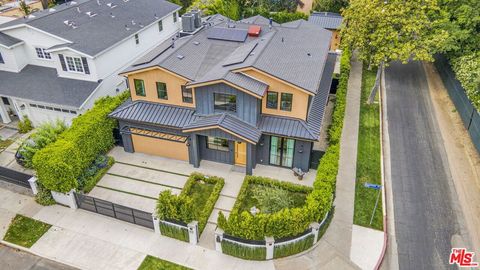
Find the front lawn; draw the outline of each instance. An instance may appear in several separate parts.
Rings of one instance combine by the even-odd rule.
[[[365,183],[381,184],[381,169],[380,122],[380,106],[378,102],[369,105],[366,103],[371,90],[375,82],[376,76],[376,70],[368,70],[364,68],[362,78],[362,89],[359,130],[356,177],[356,184],[354,218],[355,224],[380,230],[383,230],[383,222],[382,199],[381,194],[380,196],[373,220],[371,225],[369,224],[375,204],[377,196],[379,191],[364,186]],[[378,94],[375,100],[378,101]]]
[[[183,266],[167,261],[148,255],[147,255],[140,266],[139,266],[138,270],[191,270],[193,269]]]
[[[201,213],[203,210],[205,205],[213,191],[214,187],[214,184],[209,183],[201,181],[195,181],[191,187],[191,189],[189,190],[187,195],[192,198],[193,202],[193,206],[194,216],[196,217],[200,217]]]
[[[51,225],[17,214],[11,223],[5,235],[4,240],[8,242],[29,248],[48,231]]]

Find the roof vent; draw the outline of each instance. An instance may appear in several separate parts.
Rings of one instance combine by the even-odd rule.
[[[159,18],[155,12],[154,17],[155,19],[159,19]]]
[[[140,28],[144,28],[144,25],[141,23],[139,23]]]
[[[73,21],[65,20],[63,23],[67,26],[72,27],[74,29],[78,28],[77,27]]]
[[[70,5],[76,5],[78,3],[74,1],[72,1],[71,0]]]
[[[115,14],[114,16],[113,13],[110,13],[110,17],[113,18],[115,18]]]
[[[81,13],[81,11],[79,7],[76,8],[76,9],[78,13]]]
[[[97,5],[101,5],[100,0],[97,0]]]
[[[134,25],[136,24],[134,20],[131,20],[131,24]]]
[[[50,7],[49,12],[52,12],[57,11],[53,8],[51,8]]]
[[[86,12],[86,16],[87,14],[90,18],[93,17],[97,16],[97,13],[96,13],[89,11],[90,12]]]
[[[185,56],[179,54],[178,56],[177,54],[177,58],[181,60],[184,59]]]
[[[130,29],[126,23],[125,27],[126,31],[129,31]]]
[[[312,56],[311,53],[310,54],[308,51],[307,56],[311,57]]]
[[[113,9],[114,8],[117,6],[118,5],[116,5],[112,3],[107,3],[107,6]]]
[[[198,41],[194,41],[193,44],[195,45],[199,45],[201,43]]]
[[[130,1],[128,0],[123,0],[123,2],[127,3],[128,2]]]
[[[30,19],[31,19],[36,17],[32,14],[31,14],[26,17]]]

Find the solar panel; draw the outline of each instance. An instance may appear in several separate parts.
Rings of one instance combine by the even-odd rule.
[[[223,66],[226,66],[236,64],[243,63],[245,60],[253,50],[258,44],[257,42],[251,42],[239,47],[232,52],[223,63]]]
[[[226,28],[220,27],[216,27],[209,29],[207,36],[207,38],[212,39],[240,42],[244,42],[247,37],[248,31],[247,29]]]

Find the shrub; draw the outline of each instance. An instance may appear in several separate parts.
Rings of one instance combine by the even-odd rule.
[[[160,230],[162,234],[162,235],[177,239],[185,242],[189,242],[189,234],[187,229],[182,228],[172,225],[166,224],[162,222],[160,222]]]
[[[23,116],[23,120],[20,120],[18,123],[18,127],[19,133],[23,134],[27,133],[33,129],[33,126],[31,121],[27,116]]]
[[[172,220],[181,221],[185,223],[188,223],[194,220],[193,211],[193,200],[189,197],[185,195],[179,195],[179,196],[172,194],[170,188],[161,192],[158,199],[157,204],[156,210],[158,218],[162,220]]]
[[[222,253],[248,260],[265,260],[266,258],[266,248],[261,246],[257,247],[251,247],[237,244],[232,242],[226,241],[222,241],[221,245],[222,247]]]
[[[41,183],[37,181],[37,186],[38,192],[35,196],[35,201],[39,204],[45,206],[52,205],[56,204],[56,202],[53,198],[50,190],[46,189]]]
[[[252,190],[253,198],[257,200],[259,204],[258,206],[262,212],[267,213],[273,213],[285,208],[289,208],[294,204],[293,199],[289,195],[289,191],[281,188],[275,187],[270,187],[262,188],[264,187],[255,186]]]
[[[90,167],[85,170],[83,174],[79,177],[78,182],[78,189],[84,191],[84,193],[89,193],[95,186],[98,182],[113,165],[115,161],[113,157],[111,157],[104,155],[99,155],[95,160]]]
[[[58,121],[54,123],[45,123],[39,126],[36,130],[19,148],[18,152],[22,155],[22,159],[24,162],[24,167],[29,168],[33,168],[33,162],[32,164],[33,157],[37,151],[41,150],[49,144],[54,142],[61,133],[65,131],[66,127],[65,123],[61,121]]]
[[[112,97],[104,97],[97,100],[93,108],[73,120],[72,126],[62,134],[56,142],[50,144],[46,147],[36,153],[33,159],[33,164],[40,182],[48,189],[65,193],[78,187],[77,180],[81,175],[92,163],[99,154],[105,154],[114,144],[113,129],[117,122],[107,116],[128,97],[128,91],[118,96]]]
[[[274,258],[280,258],[288,256],[302,252],[308,249],[313,246],[314,242],[314,235],[310,235],[299,241],[282,245],[275,245],[274,252]]]

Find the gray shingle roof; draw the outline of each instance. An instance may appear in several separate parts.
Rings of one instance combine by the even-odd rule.
[[[11,47],[12,46],[21,43],[22,41],[18,39],[8,35],[1,32],[0,33],[0,45],[3,45],[7,47]]]
[[[126,101],[131,103],[129,105],[121,106],[111,113],[109,116],[116,119],[130,121],[140,122],[174,128],[182,128],[198,118],[194,114],[194,109],[148,102],[144,101],[134,101],[136,102]]]
[[[270,21],[269,19],[260,15],[256,15],[251,17],[243,19],[240,21],[242,22],[250,24],[263,25],[269,25]],[[272,20],[272,25],[275,26],[279,26],[279,24],[273,21]]]
[[[276,116],[268,115],[262,115],[259,125],[259,129],[266,134],[283,136],[295,138],[310,140],[314,141],[318,139],[318,137],[310,131],[308,127],[306,122],[302,120],[293,118]]]
[[[215,128],[219,127],[228,131],[236,135],[241,138],[244,138],[253,142],[256,143],[258,142],[262,134],[260,130],[253,126],[243,121],[238,118],[227,113],[222,114],[217,114],[200,118],[196,121],[184,127],[183,130],[187,132],[194,129],[204,129]]]
[[[26,65],[19,73],[0,71],[0,95],[5,96],[21,98],[27,100],[73,107],[78,108],[84,103],[97,87],[100,83],[87,81],[70,79],[58,77],[56,69],[31,65]]]
[[[313,133],[318,137],[320,133],[324,115],[325,107],[327,104],[329,94],[332,81],[333,72],[335,65],[337,55],[332,53],[328,55],[326,66],[325,65],[323,74],[317,94],[313,99],[307,118],[307,123],[310,130]]]
[[[341,15],[336,13],[326,12],[314,12],[310,15],[309,20],[309,22],[322,27],[326,29],[340,29],[341,24],[343,19]]]
[[[149,25],[170,13],[180,8],[179,6],[164,0],[132,0],[128,1],[118,0],[99,1],[102,5],[98,5],[96,0],[76,0],[77,4],[72,4],[73,0],[55,7],[55,11],[44,10],[33,13],[34,17],[22,18],[0,25],[0,29],[19,24],[26,24],[57,36],[72,42],[69,47],[78,51],[94,56],[126,38],[141,30],[143,26]],[[63,22],[68,20],[75,23],[76,28],[72,28]],[[97,15],[93,17],[88,16],[85,12],[95,12]],[[111,3],[117,7],[110,8],[106,3]],[[134,19],[135,25],[131,24]],[[129,30],[124,26],[128,25]],[[111,14],[116,17],[111,18]]]

